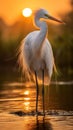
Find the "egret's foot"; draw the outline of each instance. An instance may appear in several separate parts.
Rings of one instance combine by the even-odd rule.
[[[35,115],[38,116],[38,112],[36,112]]]
[[[44,111],[43,116],[45,116],[45,112]]]
[[[38,112],[40,111],[36,112],[36,116],[41,116],[42,114],[42,112]]]
[[[45,116],[45,112],[39,112],[39,111],[34,114],[37,116]]]

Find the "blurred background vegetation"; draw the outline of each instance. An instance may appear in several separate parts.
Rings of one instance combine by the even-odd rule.
[[[66,23],[65,25],[57,24],[59,25],[55,24],[48,23],[48,37],[52,45],[52,46],[54,53],[56,65],[58,70],[62,75],[62,78],[64,73],[66,77],[69,77],[66,79],[70,80],[72,79],[73,71],[73,2],[72,0],[70,1],[71,9],[67,14],[60,14],[61,19]],[[5,81],[7,77],[7,75],[10,71],[10,75],[11,75],[13,71],[14,74],[18,71],[17,60],[16,52],[20,45],[20,41],[30,32],[36,29],[35,28],[33,25],[32,18],[33,17],[27,18],[22,17],[24,16],[20,16],[20,17],[16,23],[11,26],[6,25],[6,24],[1,17],[0,20],[0,71],[1,77],[5,75]]]

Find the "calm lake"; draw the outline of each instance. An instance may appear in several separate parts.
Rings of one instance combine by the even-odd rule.
[[[39,108],[38,106],[39,111],[39,115],[37,118],[35,115],[36,96],[36,88],[35,84],[30,83],[26,82],[28,83],[23,82],[19,75],[16,75],[12,78],[11,79],[12,75],[10,74],[5,74],[5,77],[3,76],[0,77],[1,81],[0,88],[0,130],[17,130],[15,129],[22,130],[61,130],[65,128],[67,130],[73,130],[73,81],[61,80],[57,81],[57,82],[52,80],[52,81],[50,85],[51,86],[45,85],[45,112],[46,116],[44,118],[41,113],[42,113],[42,85],[39,85]]]

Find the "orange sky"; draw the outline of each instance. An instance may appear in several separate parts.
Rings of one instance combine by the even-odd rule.
[[[11,24],[15,22],[15,21],[19,16],[24,8],[28,7],[34,10],[35,9],[39,8],[43,8],[47,9],[51,14],[52,12],[52,15],[58,15],[59,13],[68,11],[70,7],[69,2],[71,0],[0,0],[0,16],[2,16],[5,21],[9,24]]]

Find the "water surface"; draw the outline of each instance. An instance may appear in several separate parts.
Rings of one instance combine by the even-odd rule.
[[[73,130],[73,85],[72,81],[66,82],[62,82],[62,81],[55,83],[57,82],[52,82],[50,86],[46,85],[45,88],[45,112],[46,114],[45,119],[42,115],[42,85],[39,86],[39,105],[38,109],[40,113],[38,119],[35,114],[36,96],[36,89],[35,84],[27,83],[26,85],[24,82],[14,81],[6,81],[2,83],[0,87],[0,130],[17,130],[15,129],[22,130],[43,130],[61,130],[65,128],[67,130]],[[18,114],[15,113],[18,112],[22,112],[21,116]]]

